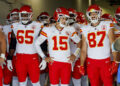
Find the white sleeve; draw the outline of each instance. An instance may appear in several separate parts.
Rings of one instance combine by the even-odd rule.
[[[75,43],[79,43],[80,42],[80,38],[74,28],[71,28],[71,33],[70,37]]]
[[[35,47],[38,54],[43,58],[45,58],[46,57],[42,50],[40,46],[40,45],[48,38],[42,35],[41,35],[36,39],[35,43]]]

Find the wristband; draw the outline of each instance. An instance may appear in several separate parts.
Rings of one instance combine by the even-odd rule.
[[[74,53],[75,56],[77,57],[78,56],[80,52],[80,48],[77,48],[75,52]]]
[[[5,56],[6,55],[2,53],[0,56],[2,58],[5,60],[6,60]]]

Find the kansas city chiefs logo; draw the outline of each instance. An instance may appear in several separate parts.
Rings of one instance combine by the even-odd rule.
[[[106,28],[106,25],[103,25],[102,28],[102,30],[106,30],[107,26]]]
[[[62,9],[58,8],[57,7],[56,12],[61,12],[61,10]]]

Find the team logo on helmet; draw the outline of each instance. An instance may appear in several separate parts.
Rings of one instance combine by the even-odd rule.
[[[56,12],[62,12],[60,8],[58,8],[57,7]]]

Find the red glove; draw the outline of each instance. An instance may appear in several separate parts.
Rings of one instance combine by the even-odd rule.
[[[113,61],[110,68],[111,74],[112,75],[116,73],[117,73],[118,69],[118,64],[114,61]]]
[[[80,72],[80,74],[83,75],[85,75],[85,70],[84,66],[80,66],[80,70],[79,68]]]

